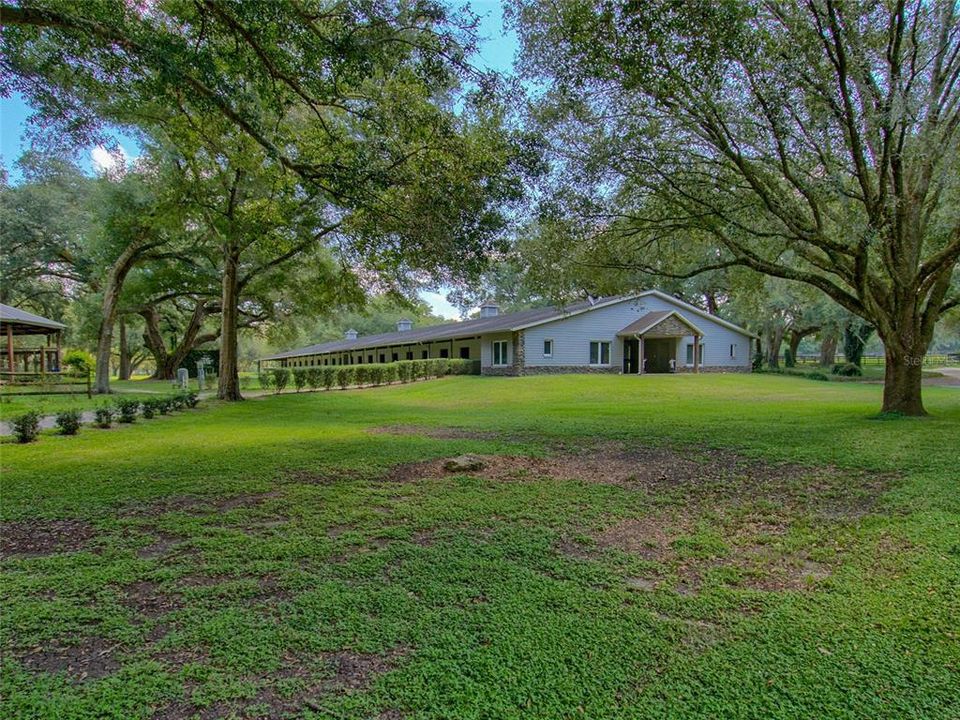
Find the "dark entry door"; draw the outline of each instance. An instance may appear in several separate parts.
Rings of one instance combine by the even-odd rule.
[[[664,339],[645,339],[644,346],[646,361],[645,371],[652,373],[667,373],[671,371],[670,361],[674,359],[674,355],[676,343],[674,339],[670,338]]]
[[[639,340],[636,338],[625,338],[623,348],[623,372],[626,374],[637,374],[639,370]]]

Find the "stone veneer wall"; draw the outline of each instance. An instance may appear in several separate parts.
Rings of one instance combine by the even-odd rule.
[[[701,365],[699,369],[699,373],[748,373],[752,372],[751,366],[705,366]],[[678,366],[676,372],[679,373],[694,373],[694,366]]]
[[[589,365],[585,366],[529,366],[523,369],[523,375],[571,374],[576,373],[589,374],[621,374],[621,368],[614,366],[593,366]]]

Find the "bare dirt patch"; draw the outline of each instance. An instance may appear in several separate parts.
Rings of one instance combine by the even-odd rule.
[[[431,427],[399,424],[378,427],[368,430],[374,434],[385,434],[389,435],[423,437],[434,439],[465,439],[492,440],[501,438],[502,434],[498,432],[485,430],[460,427]]]
[[[182,536],[157,530],[150,531],[155,538],[150,544],[139,549],[137,552],[138,557],[145,559],[155,559],[167,555],[186,539]]]
[[[177,593],[168,593],[161,590],[159,584],[150,580],[141,580],[125,586],[120,590],[122,604],[134,611],[138,618],[155,619],[168,613],[181,609],[183,605],[182,597]]]
[[[29,670],[36,673],[65,673],[72,678],[79,681],[101,678],[113,673],[120,668],[120,662],[115,658],[120,648],[120,644],[100,637],[87,637],[81,639],[75,645],[63,645],[56,643],[34,648],[25,654],[18,656],[18,660]]]
[[[88,522],[80,520],[24,520],[1,523],[0,528],[0,557],[39,557],[84,549],[97,532]]]
[[[858,517],[870,512],[877,498],[895,480],[893,475],[872,474],[830,467],[813,468],[784,463],[771,463],[745,457],[731,451],[700,447],[677,449],[662,447],[630,446],[614,443],[599,443],[592,446],[566,449],[549,457],[478,455],[482,468],[464,472],[450,471],[445,467],[450,457],[403,464],[393,467],[384,480],[405,483],[461,475],[497,481],[527,481],[548,479],[597,483],[673,497],[683,503],[714,504],[718,501],[750,501],[765,500],[779,506],[787,506],[833,517]]]

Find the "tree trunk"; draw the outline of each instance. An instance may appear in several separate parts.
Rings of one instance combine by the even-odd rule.
[[[769,330],[767,336],[767,342],[766,359],[768,367],[772,369],[779,369],[779,358],[780,348],[783,341],[784,327],[779,325]]]
[[[838,343],[838,334],[835,329],[825,330],[822,336],[820,352],[820,367],[830,367],[835,363],[836,355],[836,351]]]
[[[239,387],[238,369],[239,279],[239,252],[231,246],[226,249],[222,286],[220,350],[218,388],[218,399],[230,401],[242,400]]]
[[[95,376],[93,392],[103,394],[110,393],[110,367],[114,325],[116,320],[117,306],[121,289],[126,276],[147,244],[145,237],[131,243],[120,255],[110,268],[104,288],[100,326],[98,332]]]
[[[121,315],[119,319],[119,359],[118,380],[129,380],[131,375],[131,367],[129,349],[127,339],[125,316]]]
[[[857,321],[851,321],[845,326],[843,334],[843,341],[845,360],[846,362],[861,366],[864,348],[867,341],[874,331],[874,327],[869,323]]]
[[[217,339],[218,333],[199,334],[205,320],[209,313],[209,309],[204,301],[198,301],[180,342],[172,350],[168,351],[159,328],[160,315],[153,306],[144,307],[139,313],[145,320],[144,342],[154,358],[155,368],[154,379],[173,380],[185,357],[197,346]]]
[[[927,415],[922,402],[922,362],[925,348],[916,349],[912,352],[906,352],[892,343],[885,348],[885,357],[886,361],[882,412],[887,413],[897,413],[910,416]]]

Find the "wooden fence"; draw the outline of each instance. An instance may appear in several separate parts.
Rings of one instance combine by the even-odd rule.
[[[960,354],[952,353],[947,354],[929,354],[924,356],[922,365],[926,367],[936,367],[956,364],[960,364]],[[863,355],[861,362],[861,366],[881,366],[885,364],[885,359],[883,355]],[[806,354],[800,353],[797,358],[797,363],[805,365],[814,365],[819,364],[820,358],[819,354]],[[843,352],[837,352],[835,362],[842,364],[845,360]]]
[[[88,397],[92,397],[92,389],[90,373],[63,372],[12,372],[2,371],[0,375],[0,396],[45,395],[74,394],[84,394]]]

